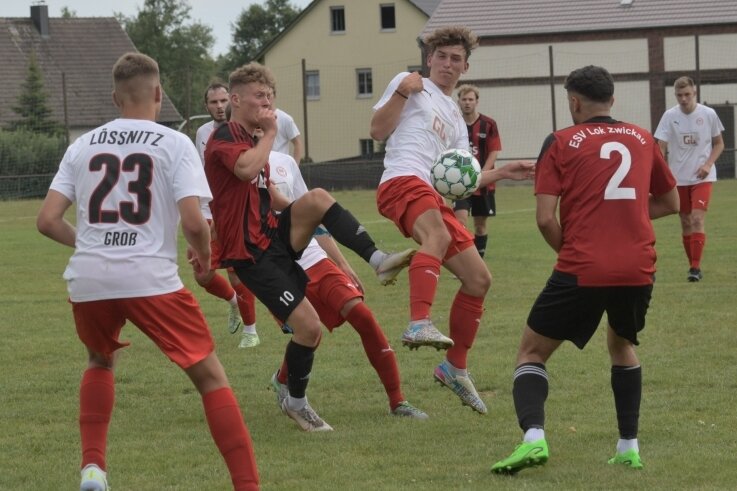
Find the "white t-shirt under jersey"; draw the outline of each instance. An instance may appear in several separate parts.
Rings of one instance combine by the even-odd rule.
[[[386,153],[384,161],[385,170],[381,179],[381,183],[400,176],[416,176],[429,183],[431,165],[440,153],[450,148],[469,149],[469,143],[466,125],[455,100],[445,94],[429,78],[422,78],[424,90],[410,95],[404,106],[397,126],[386,142]],[[407,76],[409,72],[402,72],[395,76],[388,85],[382,97],[373,108],[376,112],[392,97],[402,79]]]
[[[207,142],[211,134],[215,128],[215,122],[216,121],[212,120],[204,124],[199,127],[196,133],[195,141],[195,145],[198,152],[201,160],[204,166],[204,154],[206,147]]]
[[[290,155],[289,146],[290,141],[301,134],[293,118],[287,113],[278,108],[275,110],[277,121],[277,133],[272,148],[273,151]]]
[[[308,191],[298,166],[291,156],[283,153],[272,151],[269,156],[270,176],[270,180],[280,192],[286,196],[292,201],[296,200]],[[324,250],[320,247],[316,240],[312,238],[303,253],[301,259],[297,261],[305,271],[318,262],[328,257]]]
[[[715,111],[711,108],[698,103],[696,107],[690,114],[684,113],[678,105],[667,110],[662,117],[654,134],[656,139],[667,142],[668,154],[668,164],[677,181],[677,185],[684,186],[716,181],[716,167],[712,167],[707,177],[702,180],[697,177],[698,168],[706,162],[712,150],[712,138],[716,137],[722,132],[724,128]]]
[[[75,250],[64,273],[71,301],[81,301],[148,296],[168,293],[181,289],[183,285],[178,275],[177,256],[177,233],[180,216],[176,202],[186,197],[195,196],[208,201],[212,198],[200,160],[190,139],[181,133],[148,120],[116,119],[81,136],[68,148],[50,187],[76,203],[76,237]]]

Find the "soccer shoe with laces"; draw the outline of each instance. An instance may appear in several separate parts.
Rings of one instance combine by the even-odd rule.
[[[314,410],[308,402],[301,410],[291,410],[288,406],[288,401],[286,398],[281,405],[282,412],[291,418],[299,425],[301,429],[307,432],[316,432],[333,431],[333,429],[330,425],[320,418],[318,414]]]
[[[494,464],[491,469],[492,472],[498,474],[508,474],[513,475],[523,469],[545,464],[549,457],[548,447],[544,438],[531,443],[523,442],[517,446],[514,452],[508,457]]]
[[[228,324],[228,329],[230,334],[234,334],[238,331],[242,324],[242,320],[241,318],[239,309],[237,304],[233,305],[229,305]]]
[[[257,346],[261,343],[257,333],[253,333],[243,332],[239,345],[239,348],[252,348]]]
[[[448,349],[454,345],[453,340],[445,336],[436,329],[431,320],[427,319],[415,321],[410,322],[408,327],[403,334],[401,339],[403,346],[408,346],[410,350],[417,349],[422,346],[430,346],[434,347],[438,350],[444,349]]]
[[[618,453],[612,458],[608,460],[608,464],[619,464],[624,465],[633,469],[640,470],[643,468],[643,465],[639,455],[639,453],[636,449],[632,448],[623,453]]]
[[[283,404],[289,394],[287,385],[279,382],[278,378],[279,370],[277,370],[273,375],[270,382],[271,389],[275,391],[277,403],[280,408],[283,408]]]
[[[484,402],[480,398],[475,388],[472,380],[470,376],[452,375],[445,362],[444,362],[434,369],[434,377],[437,382],[447,387],[455,393],[461,400],[462,404],[470,407],[474,410],[481,414],[487,414],[487,408]]]
[[[416,252],[414,249],[407,249],[401,252],[388,254],[375,270],[379,281],[383,286],[394,284],[399,273],[410,264],[412,258]]]
[[[699,268],[690,268],[688,272],[687,280],[690,282],[698,282],[703,278],[703,274]]]
[[[402,401],[398,406],[391,411],[392,415],[411,418],[416,419],[425,420],[430,417],[423,411],[413,406],[407,401]]]
[[[96,464],[87,464],[81,472],[81,476],[80,491],[109,491],[109,489],[106,478],[106,472],[102,471]]]

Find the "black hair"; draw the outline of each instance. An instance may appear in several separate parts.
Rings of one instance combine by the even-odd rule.
[[[595,102],[608,102],[614,94],[614,83],[613,78],[607,70],[601,67],[590,65],[572,71],[565,80],[564,87],[567,91],[575,92]]]

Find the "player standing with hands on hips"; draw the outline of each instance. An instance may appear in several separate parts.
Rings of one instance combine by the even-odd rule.
[[[210,264],[210,229],[200,210],[200,201],[212,198],[197,151],[187,136],[155,123],[161,107],[162,93],[158,65],[151,57],[138,53],[126,53],[113,65],[113,99],[122,117],[79,137],[66,151],[36,220],[39,231],[57,242],[75,248],[65,273],[78,336],[88,349],[88,364],[81,381],[79,421],[82,451],[81,491],[107,491],[106,442],[115,396],[113,369],[117,350],[128,345],[118,339],[126,321],[132,322],[190,377],[201,396],[211,434],[228,467],[235,491],[257,491],[258,477],[252,443],[236,399],[214,350],[212,337],[199,306],[177,274],[177,230],[180,219],[196,270],[208,269]],[[64,219],[65,211],[76,201],[76,228]]]
[[[705,226],[704,222],[712,190],[712,185],[716,180],[715,164],[725,147],[721,132],[724,128],[715,111],[711,108],[697,102],[695,82],[689,77],[680,77],[674,82],[675,94],[678,104],[665,112],[654,134],[677,181],[680,204],[679,214],[682,228],[682,241],[689,264],[687,278],[688,282],[699,282],[703,277],[700,264],[706,241]]]
[[[513,382],[513,398],[519,424],[524,433],[523,441],[509,457],[493,465],[492,473],[513,474],[525,468],[546,463],[549,455],[544,429],[545,417],[544,406],[548,393],[548,375],[544,363],[566,339],[582,350],[595,332],[605,311],[608,319],[607,343],[611,364],[611,382],[620,437],[616,446],[616,454],[608,463],[642,469],[637,438],[642,384],[642,371],[635,350],[638,332],[643,329],[652,291],[655,269],[655,237],[651,220],[674,213],[678,210],[678,196],[674,179],[653,137],[644,129],[611,118],[610,111],[614,101],[614,81],[608,71],[598,66],[587,66],[570,72],[564,85],[574,126],[553,133],[545,140],[537,163],[535,183],[537,225],[544,239],[559,256],[554,271],[530,311],[519,348]]]
[[[385,168],[377,193],[377,204],[380,213],[394,222],[404,236],[413,238],[420,246],[409,267],[410,313],[409,326],[402,336],[402,342],[410,347],[429,346],[448,350],[446,359],[434,370],[434,378],[454,392],[465,405],[482,414],[487,412],[486,406],[479,396],[467,369],[467,355],[472,346],[481,321],[484,300],[491,283],[491,274],[474,246],[473,237],[457,219],[452,211],[431,184],[430,169],[437,156],[449,148],[468,149],[468,137],[465,123],[456,102],[451,96],[461,75],[467,71],[469,54],[479,44],[476,35],[466,27],[457,26],[437,29],[423,39],[427,52],[428,79],[417,73],[401,73],[395,76],[374,108],[375,112],[371,121],[371,136],[376,140],[386,140]],[[434,325],[430,317],[442,265],[460,280],[461,286],[452,304],[450,315],[450,337],[444,336]],[[513,162],[501,168],[483,172],[480,179],[482,186],[503,178],[526,179],[535,171],[532,162]]]

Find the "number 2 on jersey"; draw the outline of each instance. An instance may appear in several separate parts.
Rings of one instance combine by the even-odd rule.
[[[620,142],[607,142],[600,148],[600,157],[603,159],[610,159],[612,153],[618,153],[621,157],[621,162],[617,169],[610,179],[606,187],[604,195],[604,200],[623,200],[621,199],[634,200],[636,197],[635,188],[629,187],[619,187],[631,168],[631,154],[628,148]]]
[[[135,153],[127,156],[122,163],[116,155],[105,153],[93,156],[89,164],[89,170],[95,172],[105,169],[104,175],[90,197],[89,204],[89,223],[117,223],[121,218],[127,223],[136,225],[146,223],[150,218],[152,173],[153,162],[150,156],[142,153]],[[121,172],[134,172],[137,168],[138,172],[137,179],[128,182],[127,190],[136,195],[136,201],[120,201],[117,210],[102,210],[103,202],[118,182]]]

